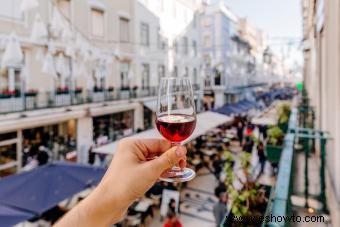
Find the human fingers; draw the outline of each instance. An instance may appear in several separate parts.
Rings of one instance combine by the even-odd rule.
[[[183,159],[186,159],[186,155],[187,151],[185,147],[183,146],[177,146],[171,148],[162,154],[162,155],[155,159],[144,163],[150,167],[150,169],[155,170],[158,175],[162,173],[166,170],[172,167]]]

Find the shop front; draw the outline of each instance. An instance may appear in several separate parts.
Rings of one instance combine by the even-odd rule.
[[[114,141],[123,137],[133,134],[134,130],[134,109],[126,111],[99,116],[93,117],[93,137],[94,141],[98,144],[102,144],[106,143],[110,141]]]
[[[19,146],[18,141],[18,133],[16,132],[12,132],[8,133],[0,134],[0,178],[16,173],[20,167],[20,158],[21,158],[20,154],[18,150]]]
[[[76,147],[77,131],[77,118],[67,119],[65,115],[63,115],[64,119],[59,121],[56,117],[52,119],[42,118],[39,120],[30,120],[27,118],[23,118],[19,121],[15,121],[11,124],[2,124],[0,136],[0,178],[9,175],[14,174],[20,171],[29,170],[34,168],[40,164],[44,164],[50,161],[61,160],[76,161],[77,157]],[[45,162],[41,162],[41,157],[44,156]],[[14,123],[19,128],[13,127]]]
[[[203,101],[203,107],[204,111],[206,111],[214,108],[215,104],[215,95],[213,91],[209,90],[208,92],[208,90],[204,92]]]
[[[154,114],[154,112],[149,108],[144,106],[144,130],[146,130],[152,128],[153,128],[155,119]]]
[[[36,156],[39,151],[43,149],[47,152],[51,160],[62,160],[75,161],[76,159],[75,155],[71,155],[76,153],[76,120],[68,120],[70,121],[62,122],[57,124],[49,125],[27,129],[24,129],[22,132],[23,153],[22,154],[22,166],[25,166],[29,162],[31,158]]]

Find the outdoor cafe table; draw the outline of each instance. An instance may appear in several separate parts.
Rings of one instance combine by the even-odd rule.
[[[142,198],[137,204],[134,208],[135,211],[143,213],[147,211],[149,207],[153,204],[153,200],[148,198]]]
[[[215,154],[216,154],[216,150],[214,149],[201,149],[201,152],[205,155],[210,157],[211,156]]]

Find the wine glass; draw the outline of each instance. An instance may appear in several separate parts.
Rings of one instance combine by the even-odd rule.
[[[196,114],[192,87],[189,79],[184,77],[180,78],[170,77],[165,77],[161,79],[159,89],[156,113],[156,125],[158,130],[163,137],[171,142],[172,146],[180,145],[182,141],[186,140],[194,131],[196,124]],[[171,182],[183,182],[188,181],[194,178],[196,174],[192,169],[186,168],[182,169],[176,165],[169,170],[175,176],[165,178],[161,177],[160,180]]]

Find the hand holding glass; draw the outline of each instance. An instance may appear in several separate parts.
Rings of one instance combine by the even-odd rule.
[[[183,141],[190,137],[194,130],[196,125],[196,115],[192,89],[190,81],[188,78],[182,78],[166,77],[161,79],[158,95],[156,117],[156,125],[158,130],[162,136],[171,142],[173,146],[179,145]],[[171,182],[183,182],[191,180],[195,177],[195,172],[188,168],[184,168],[183,170],[176,166],[174,166],[170,171],[175,175],[174,177],[160,178],[161,180]]]

